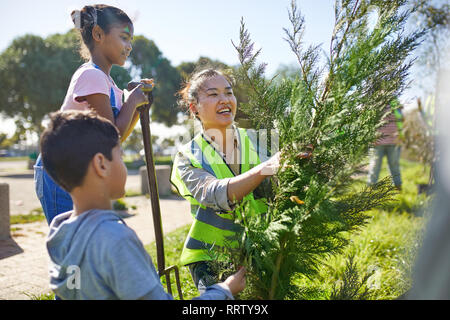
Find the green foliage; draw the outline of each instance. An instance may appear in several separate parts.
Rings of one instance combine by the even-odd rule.
[[[370,296],[370,289],[366,286],[369,279],[373,274],[376,270],[367,273],[360,279],[359,273],[356,265],[354,262],[354,256],[349,256],[344,273],[342,279],[339,284],[334,284],[332,290],[330,297],[330,300],[367,300]]]
[[[35,294],[24,292],[24,294],[30,298],[32,300],[55,300],[55,296],[53,292],[49,292],[40,294]]]
[[[418,31],[408,35],[403,34],[403,26],[410,12],[403,8],[405,1],[386,2],[382,1],[336,1],[335,24],[326,67],[319,65],[320,46],[303,47],[304,20],[293,0],[289,14],[292,30],[285,29],[286,39],[300,64],[300,72],[295,79],[269,80],[264,77],[265,64],[256,64],[260,50],[255,53],[245,23],[241,21],[240,42],[236,47],[241,65],[237,76],[248,88],[249,102],[243,105],[244,111],[249,114],[256,129],[277,129],[282,153],[281,166],[273,186],[275,196],[269,200],[269,209],[266,215],[253,214],[245,203],[236,212],[236,221],[244,226],[238,251],[228,249],[231,260],[248,268],[248,287],[243,296],[266,299],[283,299],[299,295],[303,289],[292,284],[293,279],[300,274],[311,279],[317,274],[320,262],[324,257],[340,253],[349,243],[347,233],[358,230],[367,223],[367,211],[390,201],[394,193],[389,177],[371,187],[351,188],[355,174],[360,170],[370,145],[377,137],[376,129],[381,125],[384,107],[402,92],[406,85],[406,79],[411,62],[406,58],[417,45],[423,33]],[[308,160],[298,156],[312,144],[314,148],[313,157]],[[378,13],[378,21],[374,28],[369,28],[369,17],[373,12]]]
[[[137,70],[140,78],[151,78],[155,79],[156,86],[154,90],[154,99],[151,116],[153,120],[157,120],[169,126],[175,124],[177,120],[176,100],[175,95],[181,81],[180,73],[173,67],[168,59],[164,57],[162,53],[155,44],[154,41],[148,39],[143,36],[135,36],[133,40],[133,50],[131,51],[130,58],[133,66],[130,71]]]
[[[30,223],[38,221],[44,221],[46,218],[41,207],[40,207],[30,211],[29,214],[23,214],[11,215],[10,218],[10,223],[11,225],[15,224],[19,224]]]
[[[179,269],[180,275],[181,286],[183,294],[183,299],[188,300],[200,295],[193,282],[188,268],[183,266],[179,265],[179,259],[184,243],[184,241],[189,231],[190,225],[187,225],[165,235],[164,236],[164,246],[166,267],[177,265]],[[156,263],[157,259],[156,249],[156,245],[154,242],[145,246],[151,257],[153,262]],[[171,282],[172,286],[172,290],[175,299],[179,299],[177,292],[174,273],[172,272]],[[166,290],[166,281],[165,277],[161,277],[161,282]]]
[[[35,132],[39,135],[42,130],[41,122],[48,113],[59,110],[66,94],[72,76],[76,69],[84,62],[78,53],[79,37],[76,30],[72,30],[64,34],[55,34],[45,38],[32,35],[26,35],[16,38],[9,47],[0,54],[0,81],[2,85],[0,89],[0,113],[16,119],[17,133],[12,139],[24,139],[26,131]],[[153,42],[142,36],[135,36],[133,43],[133,50],[130,57],[132,63],[128,69],[117,66],[112,66],[111,75],[119,88],[126,88],[128,83],[131,79],[130,73],[149,78],[154,77],[157,83],[152,111],[152,119],[170,125],[176,122],[177,116],[175,94],[181,80],[179,73],[161,53]]]
[[[396,299],[410,288],[411,283],[410,274],[421,239],[422,229],[425,223],[425,219],[403,210],[405,206],[401,205],[400,201],[393,201],[387,210],[376,208],[367,213],[368,217],[367,225],[358,232],[344,235],[349,239],[349,243],[340,254],[323,257],[317,267],[317,272],[311,279],[299,273],[293,277],[291,284],[296,290],[288,299],[330,299],[333,289],[340,288],[343,282],[350,256],[354,257],[353,262],[353,271],[358,274],[359,284],[367,273],[371,275],[360,289],[369,288],[367,299]],[[176,264],[180,269],[180,275],[184,297],[187,300],[199,295],[187,267],[179,265],[179,254],[182,249],[184,241],[189,231],[190,225],[186,225],[164,236],[164,242],[167,266]],[[405,178],[405,184],[402,193],[393,198],[408,203],[407,208],[419,207],[421,200],[417,195],[416,183],[427,180],[427,172],[423,172],[422,167],[419,163],[401,161],[402,173]],[[255,291],[250,288],[253,284],[252,276],[250,272],[247,276],[247,290],[237,298],[242,299],[258,299],[248,294]],[[155,242],[145,246],[155,263],[156,251]],[[388,176],[388,170],[384,164],[381,175]],[[356,181],[354,188],[358,189],[363,182]],[[176,292],[175,285],[171,291]],[[228,270],[229,274],[235,270]]]
[[[405,114],[405,118],[403,128],[404,139],[402,143],[410,158],[421,162],[425,165],[431,165],[437,161],[438,153],[435,147],[435,129],[427,123],[423,113],[420,109],[414,109]]]
[[[59,109],[64,98],[72,74],[82,61],[73,51],[77,44],[77,38],[74,32],[70,32],[65,35],[55,35],[44,39],[38,36],[28,35],[15,39],[12,43],[0,56],[0,81],[2,85],[0,89],[0,112],[10,117],[15,117],[21,119],[17,124],[20,129],[28,129],[35,132],[41,133],[41,121],[46,114]]]
[[[412,282],[412,269],[417,255],[417,251],[420,246],[425,219],[403,211],[399,207],[391,212],[377,209],[368,212],[369,220],[367,225],[357,234],[348,235],[352,240],[341,254],[322,258],[317,273],[314,277],[308,278],[300,274],[295,276],[292,281],[294,285],[301,289],[299,294],[291,298],[302,299],[330,299],[332,291],[343,286],[349,257],[354,257],[354,270],[358,275],[355,284],[359,284],[363,293],[365,288],[369,289],[367,299],[396,299],[409,290]],[[417,205],[416,201],[410,205]]]
[[[432,94],[434,93],[436,81],[439,70],[449,67],[448,53],[450,44],[448,40],[450,36],[450,2],[443,0],[411,0],[410,5],[414,12],[410,23],[415,26],[419,25],[427,29],[427,33],[418,53],[418,64],[420,75],[417,80],[421,88]],[[431,87],[427,86],[427,83],[433,83]]]
[[[123,200],[125,199],[118,199],[114,201],[112,206],[113,208],[113,210],[124,211],[128,209],[127,203]]]

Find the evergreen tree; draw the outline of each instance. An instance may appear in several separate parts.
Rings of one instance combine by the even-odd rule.
[[[391,101],[400,95],[407,85],[408,70],[413,61],[407,57],[417,46],[423,34],[420,30],[406,35],[403,27],[411,12],[405,8],[405,1],[355,0],[337,0],[335,6],[335,25],[325,66],[319,66],[320,46],[303,47],[304,20],[294,0],[288,14],[292,29],[285,29],[286,39],[298,61],[301,71],[295,79],[267,80],[264,73],[265,64],[257,64],[258,51],[254,52],[253,43],[242,19],[239,44],[234,44],[241,63],[237,78],[247,86],[249,101],[242,105],[256,129],[273,129],[279,133],[279,146],[282,152],[281,166],[273,182],[274,195],[269,199],[269,211],[263,215],[253,214],[245,202],[235,214],[236,221],[244,227],[238,235],[239,248],[226,247],[223,253],[232,260],[232,264],[247,266],[247,288],[242,297],[269,299],[301,298],[301,289],[292,284],[292,279],[300,274],[313,278],[320,260],[329,255],[339,253],[348,243],[348,234],[363,226],[367,220],[366,211],[389,201],[394,191],[389,179],[384,179],[374,186],[354,190],[355,175],[362,167],[370,145],[377,137],[376,128],[382,125],[383,109]],[[301,156],[308,148],[313,150],[311,159]],[[370,27],[374,13],[379,16],[375,27]]]

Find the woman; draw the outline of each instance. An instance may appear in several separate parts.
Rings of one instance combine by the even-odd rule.
[[[208,286],[218,282],[217,276],[211,269],[209,261],[213,259],[207,250],[214,246],[223,246],[228,236],[232,236],[237,231],[231,214],[237,203],[244,199],[248,201],[253,212],[264,213],[267,207],[263,197],[257,195],[257,187],[261,185],[265,179],[275,173],[279,165],[279,152],[267,160],[265,149],[258,152],[255,137],[248,134],[246,130],[235,127],[234,122],[237,106],[236,98],[233,93],[231,78],[221,71],[209,69],[195,73],[180,92],[181,102],[202,124],[202,131],[183,147],[176,155],[170,181],[177,189],[181,195],[191,202],[191,210],[194,220],[184,246],[181,256],[181,263],[188,266],[195,284],[201,293]]]

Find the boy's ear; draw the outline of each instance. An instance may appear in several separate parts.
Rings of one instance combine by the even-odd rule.
[[[91,161],[91,165],[93,166],[94,171],[98,176],[103,178],[107,177],[109,169],[109,162],[107,158],[101,153],[96,153],[98,154],[95,154]]]

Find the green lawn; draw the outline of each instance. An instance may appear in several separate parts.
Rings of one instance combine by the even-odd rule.
[[[10,218],[10,223],[11,225],[15,224],[19,224],[30,223],[38,221],[42,221],[46,219],[42,209],[43,208],[39,207],[32,210],[27,214],[23,214],[11,215]]]
[[[316,276],[312,279],[307,279],[299,275],[293,283],[302,288],[302,299],[329,299],[334,289],[342,286],[345,282],[343,276],[349,256],[353,256],[357,271],[360,278],[367,274],[371,276],[362,284],[368,288],[369,295],[366,299],[396,299],[407,291],[411,283],[410,275],[416,253],[419,247],[422,231],[426,217],[426,200],[423,195],[417,196],[417,184],[428,182],[429,169],[424,170],[422,165],[401,159],[401,166],[403,182],[403,191],[397,195],[394,203],[388,205],[383,209],[376,209],[369,212],[370,220],[368,224],[357,233],[350,236],[351,243],[341,254],[325,259],[319,268]],[[189,229],[188,225],[166,235],[164,239],[166,267],[179,263],[179,258],[184,241]],[[198,296],[198,292],[193,283],[187,267],[179,266],[182,290],[185,300]],[[156,248],[154,243],[145,246],[156,266]],[[54,298],[52,293],[30,298],[41,300]],[[175,283],[175,278],[172,274],[172,289],[175,299],[178,299]],[[386,176],[388,172],[384,163],[380,178]],[[359,184],[363,184],[366,178],[362,178]],[[165,278],[161,279],[165,287]],[[359,187],[357,182],[354,187]]]
[[[410,275],[416,252],[420,244],[420,239],[426,216],[426,200],[425,195],[417,195],[417,184],[427,182],[429,171],[420,164],[401,159],[401,165],[403,184],[403,191],[396,196],[394,202],[382,208],[372,210],[367,214],[370,216],[369,223],[357,233],[350,235],[350,245],[339,255],[328,257],[319,268],[317,275],[312,279],[307,279],[299,275],[294,284],[301,287],[303,293],[300,298],[307,299],[329,299],[334,288],[339,288],[345,283],[343,275],[348,261],[348,257],[353,256],[353,261],[360,279],[365,275],[370,276],[364,283],[362,287],[367,287],[369,294],[365,299],[396,299],[407,291],[411,283]],[[166,260],[166,266],[177,264],[185,238],[190,226],[185,226],[167,235],[164,240]],[[198,295],[187,268],[179,265],[182,289],[185,299],[190,299]],[[154,243],[146,247],[156,265],[156,251]],[[380,178],[389,174],[384,160]],[[365,182],[365,177],[356,183],[355,187],[362,186]],[[173,284],[173,292],[177,289]],[[173,283],[176,279],[172,277]]]

